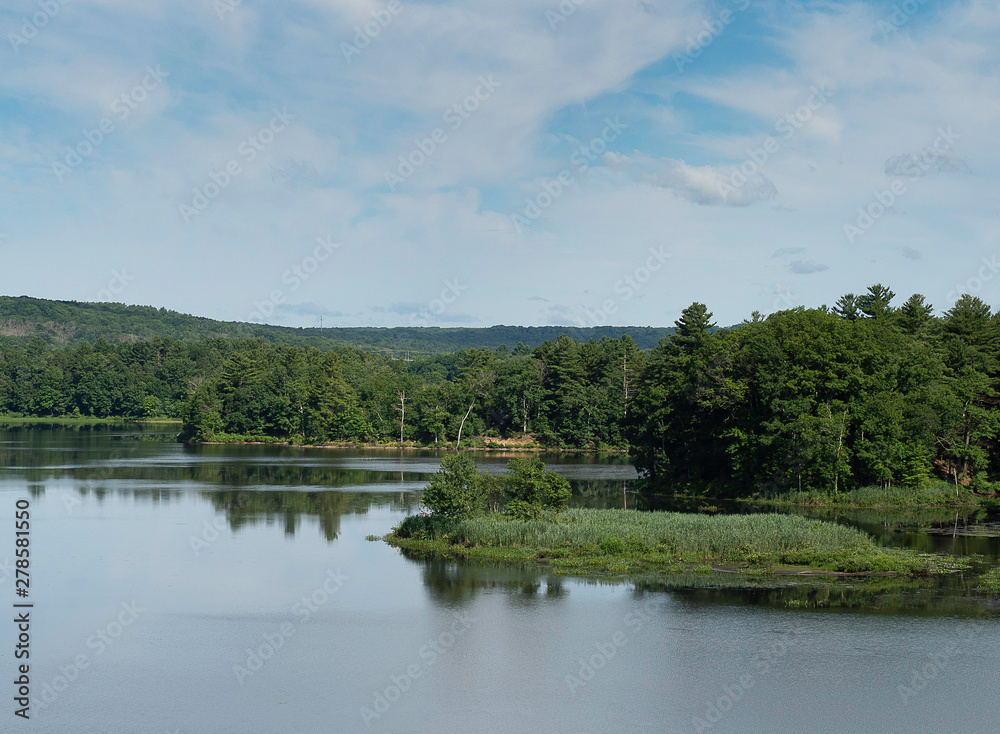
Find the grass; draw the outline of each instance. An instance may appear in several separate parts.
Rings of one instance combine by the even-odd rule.
[[[874,539],[860,530],[828,522],[789,515],[769,514],[707,516],[698,514],[620,510],[573,509],[538,520],[522,521],[493,516],[454,520],[424,516],[407,517],[385,540],[418,555],[500,562],[534,563],[568,571],[602,574],[636,574],[723,571],[744,573],[783,573],[834,572],[872,574],[924,575],[961,566],[959,560],[878,546]]]
[[[953,484],[942,481],[926,482],[918,487],[864,487],[832,495],[826,492],[814,491],[792,492],[769,498],[748,500],[754,503],[767,506],[819,506],[869,508],[919,507],[942,506],[976,506],[981,500],[962,486],[958,495]]]
[[[996,594],[1000,594],[1000,567],[995,567],[982,575],[979,580],[976,587],[977,590],[990,592]]]

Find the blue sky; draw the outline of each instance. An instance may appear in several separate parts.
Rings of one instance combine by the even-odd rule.
[[[670,325],[691,301],[706,302],[722,325],[798,305],[818,306],[881,281],[903,298],[918,291],[943,312],[965,291],[996,304],[1000,290],[1000,145],[1000,7],[997,2],[801,2],[612,0],[417,2],[366,0],[145,0],[9,0],[0,13],[0,293],[60,299],[148,304],[220,319],[304,326],[487,325]]]

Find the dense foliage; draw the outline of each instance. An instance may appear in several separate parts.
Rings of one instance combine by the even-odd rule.
[[[733,328],[717,329],[705,304],[692,304],[656,348],[643,351],[629,335],[579,341],[564,334],[535,346],[475,348],[407,361],[345,345],[326,350],[255,339],[218,338],[192,342],[161,338],[113,343],[100,339],[70,347],[53,345],[37,337],[0,337],[0,412],[10,415],[127,417],[166,416],[183,418],[185,439],[381,443],[453,447],[496,444],[580,448],[628,448],[648,484],[674,491],[742,494],[800,492],[838,493],[865,486],[915,488],[931,478],[947,479],[958,493],[963,486],[986,493],[999,478],[1000,317],[978,298],[964,296],[940,318],[919,295],[894,308],[892,292],[877,284],[861,296],[845,295],[833,308],[795,309],[752,318]]]
[[[643,348],[652,348],[673,330],[669,328],[639,327],[543,327],[497,326],[486,328],[447,327],[403,327],[301,328],[274,326],[258,323],[224,322],[149,306],[130,306],[118,303],[92,303],[0,296],[0,336],[37,337],[47,343],[70,346],[102,339],[114,343],[160,338],[190,343],[216,338],[262,339],[267,342],[328,349],[348,345],[399,357],[445,354],[471,348],[497,349],[502,345],[524,344],[532,348],[564,334],[581,341],[606,337],[617,338],[624,330]]]
[[[947,476],[956,484],[984,490],[1000,472],[998,391],[1000,376],[1000,317],[979,299],[965,295],[940,319],[932,317],[921,296],[913,296],[897,311],[889,305],[894,295],[882,286],[874,286],[863,296],[846,295],[833,309],[793,309],[763,318],[758,314],[732,330],[710,331],[711,315],[702,303],[684,310],[676,335],[664,341],[649,357],[631,410],[635,418],[630,427],[638,467],[656,484],[680,491],[818,490],[832,493],[861,486],[917,486],[930,475]]]
[[[499,477],[479,472],[473,459],[466,453],[456,453],[444,457],[439,471],[433,475],[422,495],[421,502],[439,518],[466,518],[498,513],[523,519],[536,517],[544,512],[560,512],[568,506],[571,495],[570,483],[559,474],[546,470],[541,459],[514,459],[508,462],[506,474]]]
[[[126,417],[163,416],[184,418],[184,437],[203,441],[244,439],[317,443],[327,441],[416,443],[433,446],[462,446],[474,441],[519,437],[522,442],[574,447],[626,447],[623,425],[643,361],[642,354],[629,336],[584,343],[561,336],[532,350],[520,344],[513,349],[476,349],[419,360],[398,360],[346,346],[327,351],[254,340],[213,339],[193,344],[161,339],[114,344],[101,340],[71,348],[55,348],[38,339],[0,338],[0,411],[9,415]]]

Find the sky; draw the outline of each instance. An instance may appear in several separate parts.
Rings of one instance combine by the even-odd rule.
[[[876,2],[793,2],[782,0],[480,0],[423,2],[364,0],[5,0],[0,12],[0,294],[151,305],[218,319],[301,326],[671,325],[691,302],[705,302],[721,326],[800,305],[817,308],[880,281],[898,294],[894,305],[919,292],[942,314],[965,292],[997,306],[1000,295],[1000,5],[997,0]]]

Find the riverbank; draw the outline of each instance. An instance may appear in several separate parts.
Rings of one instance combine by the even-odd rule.
[[[367,449],[413,451],[456,451],[455,446],[448,444],[420,444],[413,442],[405,442],[401,444],[397,441],[377,443],[347,442],[303,443],[283,438],[226,435],[209,440],[200,441],[188,440],[189,445],[268,445],[291,446],[302,448],[350,449],[363,450]],[[515,454],[555,453],[589,455],[600,454],[628,455],[628,450],[623,448],[577,448],[541,445],[533,442],[529,443],[491,439],[464,440],[460,451],[494,451]]]
[[[729,573],[735,577],[773,575],[816,576],[925,576],[968,568],[964,559],[879,547],[872,537],[857,529],[791,515],[765,514],[709,516],[683,513],[618,510],[573,509],[541,520],[515,520],[496,515],[458,520],[428,516],[409,516],[383,540],[412,556],[542,566],[558,572],[589,576],[642,577],[690,573]]]

